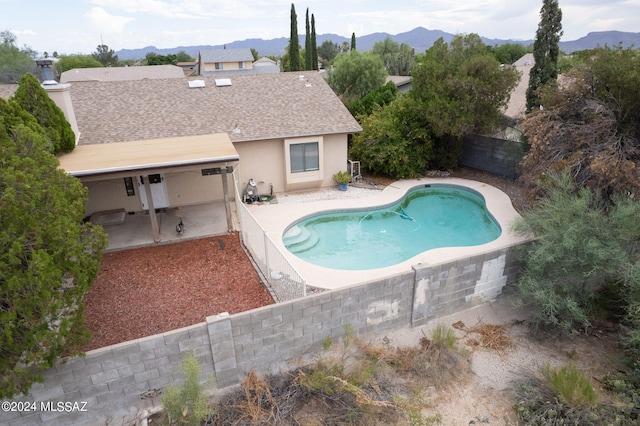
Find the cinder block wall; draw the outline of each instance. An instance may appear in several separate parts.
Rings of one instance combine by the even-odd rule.
[[[387,332],[410,326],[422,326],[430,320],[495,298],[505,286],[517,278],[520,268],[513,256],[513,247],[441,265],[417,265],[411,272],[337,290],[320,293],[234,315],[220,314],[206,318],[205,322],[189,327],[89,352],[83,357],[73,358],[45,372],[45,383],[34,385],[29,394],[13,401],[35,403],[38,409],[30,412],[0,412],[0,423],[12,426],[73,424],[77,425],[110,424],[133,424],[138,413],[161,403],[161,395],[156,394],[169,384],[178,383],[183,377],[180,369],[181,361],[187,352],[193,352],[200,363],[203,382],[215,376],[219,388],[236,385],[242,382],[249,371],[265,374],[288,370],[298,361],[311,358],[328,336],[334,339],[343,336],[347,325],[354,329],[358,336]],[[47,401],[86,402],[83,412],[41,411],[40,404]]]
[[[522,265],[515,255],[516,247],[509,247],[448,263],[432,266],[424,264],[413,266],[416,273],[415,294],[413,305],[411,325],[415,327],[425,325],[429,320],[456,312],[483,303],[494,300],[501,293],[505,286],[512,283],[518,278]]]

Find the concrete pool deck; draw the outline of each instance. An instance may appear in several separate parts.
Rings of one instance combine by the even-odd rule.
[[[340,194],[340,199],[327,199],[311,201],[301,198],[300,202],[249,205],[249,210],[262,227],[278,249],[309,286],[327,289],[334,289],[411,271],[413,266],[419,264],[432,265],[464,258],[512,246],[528,239],[514,234],[511,230],[513,224],[520,216],[514,208],[509,197],[499,189],[482,182],[457,178],[423,178],[393,182],[381,191],[372,189],[369,196],[359,195],[350,199],[347,194]],[[429,250],[396,265],[368,270],[339,270],[321,267],[300,259],[285,248],[282,238],[285,229],[295,222],[305,217],[333,210],[356,209],[367,209],[394,203],[403,198],[410,189],[430,184],[459,185],[476,191],[484,197],[488,210],[501,227],[502,233],[496,240],[479,246],[441,248]],[[340,192],[336,186],[335,191]]]

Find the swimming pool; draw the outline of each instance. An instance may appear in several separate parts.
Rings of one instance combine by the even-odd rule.
[[[288,251],[303,260],[322,267],[341,270],[364,270],[386,267],[400,263],[428,250],[445,247],[463,247],[480,245],[496,240],[502,233],[500,226],[486,208],[485,200],[478,192],[462,186],[445,184],[427,184],[408,191],[402,199],[394,203],[375,208],[335,210],[309,216],[294,223],[285,229],[281,240]]]

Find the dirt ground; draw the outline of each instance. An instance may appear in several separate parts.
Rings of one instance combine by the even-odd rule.
[[[471,375],[464,380],[452,383],[446,389],[432,390],[428,398],[432,405],[424,413],[428,415],[440,415],[443,425],[489,424],[496,425],[520,425],[513,407],[516,402],[514,391],[514,382],[540,375],[540,368],[546,363],[558,368],[572,361],[591,380],[595,389],[605,395],[599,380],[604,374],[618,371],[617,356],[618,352],[616,328],[609,324],[602,324],[589,336],[548,340],[538,340],[531,335],[526,323],[527,313],[514,310],[511,297],[500,297],[497,301],[435,320],[426,327],[415,329],[407,328],[391,335],[379,337],[378,343],[399,346],[416,345],[421,336],[428,336],[436,325],[441,324],[455,328],[458,339],[458,346],[468,351],[471,365]],[[503,326],[509,343],[507,347],[497,350],[484,346],[480,335],[469,331],[479,324]]]

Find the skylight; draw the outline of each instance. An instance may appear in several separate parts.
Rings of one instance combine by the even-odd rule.
[[[227,78],[223,78],[225,79],[215,79],[215,83],[217,87],[230,86],[232,85],[231,80]]]
[[[204,88],[205,86],[205,81],[203,80],[191,80],[187,83],[189,84],[189,88]]]

